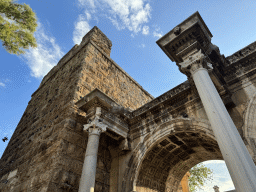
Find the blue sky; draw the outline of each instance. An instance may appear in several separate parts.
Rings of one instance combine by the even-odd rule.
[[[0,74],[0,129],[1,137],[7,136],[10,138],[29,102],[31,95],[38,87],[44,75],[58,62],[60,58],[72,48],[75,44],[79,44],[83,36],[95,25],[99,27],[107,36],[112,42],[112,47],[111,58],[118,64],[151,94],[156,97],[160,95],[186,80],[186,76],[182,75],[175,64],[171,62],[155,42],[174,27],[198,10],[203,19],[213,35],[212,43],[218,45],[221,53],[228,56],[256,40],[255,28],[256,24],[256,2],[247,0],[242,1],[230,0],[223,1],[213,0],[183,0],[179,1],[165,0],[158,1],[148,0],[78,0],[68,1],[58,0],[52,1],[30,0],[19,0],[18,3],[26,3],[35,11],[38,19],[38,27],[35,34],[38,44],[38,48],[28,50],[25,55],[20,56],[12,55],[6,52],[4,48],[0,46],[1,67]],[[227,173],[223,171],[225,165],[222,160],[222,163],[207,163],[216,168],[216,183],[209,184],[209,191],[213,191],[212,189],[213,185],[218,185],[221,191],[233,188]],[[0,145],[0,156],[1,156],[8,142],[3,143],[1,140]],[[225,189],[221,187],[222,183],[225,185]],[[224,175],[224,179],[218,179]]]

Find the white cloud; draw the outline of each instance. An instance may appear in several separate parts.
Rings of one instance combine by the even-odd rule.
[[[0,81],[0,87],[6,87],[6,83],[9,83],[10,81],[10,79],[4,79]]]
[[[161,32],[159,27],[155,25],[155,27],[154,25],[155,29],[153,33],[153,36],[159,38],[161,38],[163,36],[162,32],[163,34],[162,30]]]
[[[144,44],[139,45],[140,48],[145,48],[147,46]]]
[[[200,189],[199,192],[208,191],[214,191],[213,188],[216,184],[219,188],[220,192],[222,192],[234,189],[234,186],[227,168],[224,160],[212,160],[211,161],[207,161],[203,162],[204,165],[209,168],[213,170],[213,177],[211,181],[207,181],[201,191]]]
[[[0,86],[3,87],[5,87],[5,84],[2,82],[0,82]]]
[[[88,22],[91,18],[91,14],[87,11],[85,11],[85,15],[86,15]]]
[[[154,31],[153,34],[154,37],[161,38],[163,36],[162,33],[160,33],[156,31]]]
[[[147,35],[149,34],[149,26],[144,26],[142,30],[142,34]]]
[[[20,57],[23,59],[25,59],[25,61],[30,68],[31,70],[31,76],[38,78],[42,78],[45,75],[57,64],[60,59],[64,54],[58,44],[56,44],[55,39],[55,38],[50,36],[46,34],[42,25],[39,21],[38,23],[38,27],[36,32],[35,33],[35,37],[37,41],[37,45],[39,45],[35,48],[30,48],[25,54]]]
[[[89,2],[89,5],[93,8],[95,8],[94,0],[79,0],[77,1],[81,4],[80,5],[84,6],[88,4]]]
[[[91,28],[89,24],[86,20],[85,16],[86,14],[87,18],[87,19],[91,17],[92,16],[88,13],[86,11],[84,16],[83,14],[79,15],[78,20],[79,21],[75,22],[75,28],[73,32],[73,40],[74,44],[80,44],[82,40],[82,39],[87,32],[89,32],[89,31]]]
[[[127,28],[129,30],[135,33],[142,31],[142,26],[147,23],[148,23],[151,16],[151,11],[152,9],[149,3],[145,3],[149,0],[128,0],[124,1],[118,0],[79,0],[79,4],[81,8],[84,8],[88,10],[90,7],[90,13],[96,15],[99,11],[99,9],[104,10],[104,14],[103,15],[110,20],[113,24],[119,30]],[[146,31],[146,27],[144,31],[145,33]],[[100,6],[95,6],[98,5]]]
[[[209,164],[225,164],[225,161],[221,160],[208,160],[210,161],[206,161],[201,164],[203,164],[207,166]]]

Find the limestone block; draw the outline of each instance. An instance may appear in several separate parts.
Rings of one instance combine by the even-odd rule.
[[[5,180],[9,178],[8,177],[9,173],[4,175],[3,175],[1,179],[1,180]]]
[[[9,180],[11,178],[16,176],[18,171],[18,169],[13,170],[15,171],[10,172],[7,179]]]

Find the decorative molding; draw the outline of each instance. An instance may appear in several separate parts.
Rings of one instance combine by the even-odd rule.
[[[235,63],[236,63],[242,59],[243,59],[256,52],[256,41],[254,42],[242,49],[236,52],[230,56],[229,56],[226,58],[229,62],[230,64],[228,65],[231,65]]]
[[[237,78],[239,82],[243,76],[249,77],[250,76],[254,74],[253,71],[255,71],[256,65],[256,57],[253,57],[243,62],[237,62],[225,68],[225,76],[224,78],[228,84],[233,84],[236,80]]]

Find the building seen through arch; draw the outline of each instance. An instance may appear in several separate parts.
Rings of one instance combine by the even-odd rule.
[[[188,75],[188,80],[155,98],[145,90],[117,64],[110,57],[112,44],[105,34],[95,27],[85,35],[80,45],[75,45],[43,79],[39,87],[34,93],[0,161],[0,191],[7,192],[18,191],[23,192],[27,191],[62,192],[66,191],[93,192],[176,192],[183,177],[194,165],[207,160],[225,160],[236,189],[242,191],[253,191],[256,187],[254,182],[256,155],[256,74],[256,41],[228,57],[221,54],[218,47],[211,43],[212,34],[198,12],[196,12],[174,28],[156,42],[170,59],[176,63],[182,73]],[[244,174],[249,177],[240,177]]]

